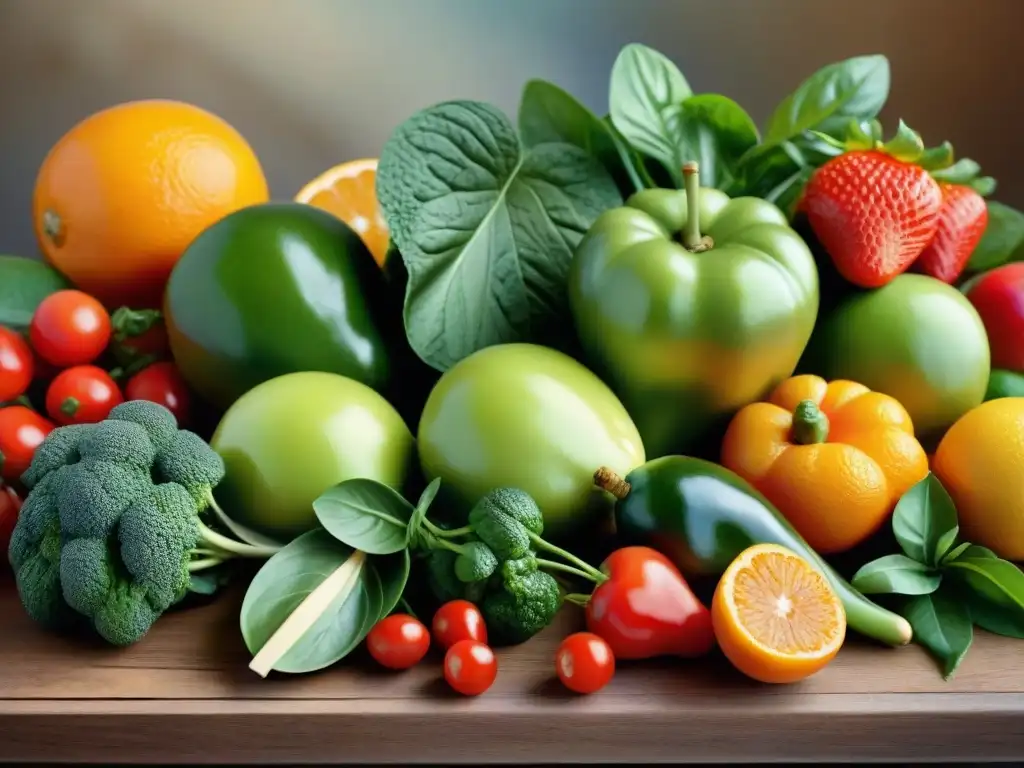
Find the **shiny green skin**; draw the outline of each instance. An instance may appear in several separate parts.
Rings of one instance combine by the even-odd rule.
[[[880,289],[854,293],[821,320],[800,368],[830,379],[849,379],[897,399],[909,412],[918,437],[926,443],[934,443],[959,417],[983,402],[990,374],[990,353],[986,331],[976,310],[958,289],[924,275],[902,274]]]
[[[210,444],[224,459],[227,477],[215,488],[215,496],[230,516],[239,522],[285,541],[317,526],[311,503],[328,488],[350,478],[371,478],[403,492],[415,464],[415,439],[395,409],[372,389],[349,378],[322,372],[300,372],[274,378],[253,388],[234,403],[222,417]]]
[[[498,487],[516,487],[532,495],[544,513],[546,539],[566,539],[575,534],[585,536],[589,528],[610,517],[610,500],[593,486],[593,472],[604,465],[625,473],[645,460],[643,443],[629,415],[610,389],[580,363],[553,349],[527,344],[506,344],[485,348],[467,357],[443,374],[429,395],[419,423],[417,442],[422,469],[427,481],[441,477],[439,503],[460,520],[483,495]]]
[[[164,305],[171,351],[185,379],[199,394],[223,410],[258,383],[296,371],[324,371],[348,376],[386,394],[396,371],[395,355],[405,347],[400,317],[390,301],[386,279],[358,235],[336,217],[314,207],[297,203],[268,203],[248,207],[227,216],[201,233],[183,254],[169,278]]]
[[[701,459],[679,456],[667,456],[651,460],[624,477],[631,489],[615,506],[616,529],[623,544],[651,546],[671,558],[684,573],[719,576],[739,554],[754,544],[769,543],[783,546],[812,563],[828,578],[844,606],[849,626],[862,634],[890,645],[903,645],[910,639],[910,628],[906,621],[868,600],[837,574],[797,533],[767,499],[740,477],[726,468]]]
[[[990,376],[984,400],[986,401],[1008,397],[1024,397],[1024,374],[1013,371],[998,369],[993,369]]]
[[[715,241],[712,250],[692,254],[679,242],[686,219],[686,192],[655,188],[632,195],[625,206],[602,213],[577,247],[569,273],[569,294],[575,325],[589,365],[614,388],[637,424],[649,456],[691,452],[712,427],[744,405],[760,399],[792,373],[811,334],[817,314],[819,299],[817,270],[809,248],[775,205],[752,197],[731,199],[717,189],[700,190],[700,229]]]

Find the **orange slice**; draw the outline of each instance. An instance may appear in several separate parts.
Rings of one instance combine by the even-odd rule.
[[[757,544],[743,551],[730,565],[721,578],[712,601],[712,620],[717,641],[725,655],[736,668],[753,679],[767,683],[790,683],[799,681],[821,670],[835,657],[844,642],[846,631],[846,616],[841,602],[826,578],[807,561],[786,548],[772,544]]]
[[[296,196],[295,201],[312,205],[332,213],[351,227],[363,240],[379,265],[383,266],[388,246],[389,232],[377,201],[375,187],[378,159],[362,159],[342,163],[326,171],[304,186]]]

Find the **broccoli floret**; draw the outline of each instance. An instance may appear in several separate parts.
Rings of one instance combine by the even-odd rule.
[[[178,431],[177,422],[173,414],[166,408],[156,403],[143,400],[132,400],[120,404],[111,410],[108,416],[108,420],[126,421],[140,425],[145,429],[153,445],[160,451],[173,440]]]
[[[487,582],[483,581],[468,583],[461,581],[455,573],[455,565],[458,555],[454,552],[444,549],[436,549],[428,552],[426,556],[427,583],[431,592],[437,600],[443,603],[458,599],[462,599],[476,603],[482,598],[486,590]]]
[[[470,512],[468,522],[474,533],[491,548],[501,561],[524,557],[531,551],[531,539],[543,533],[543,517],[538,506],[529,494],[516,488],[499,488],[485,495]]]
[[[561,607],[562,599],[559,586],[552,576],[538,569],[536,560],[530,555],[520,559],[505,561],[501,568],[502,581],[500,589],[491,592],[484,597],[481,608],[487,628],[490,641],[496,645],[509,645],[524,642],[549,625]]]
[[[176,483],[186,488],[196,503],[200,511],[205,510],[212,503],[212,490],[225,476],[225,466],[222,458],[201,438],[194,433],[182,430],[177,433],[162,450],[157,458],[155,468],[160,480]]]
[[[158,404],[130,401],[112,410],[112,417],[84,430],[77,426],[59,428],[49,434],[50,447],[33,462],[33,483],[12,536],[9,553],[23,604],[32,618],[48,626],[61,626],[66,618],[90,621],[96,632],[113,645],[127,645],[140,639],[163,612],[183,598],[189,588],[192,573],[220,565],[233,557],[267,558],[280,548],[244,544],[208,528],[200,518],[200,507],[210,503],[212,485],[223,477],[223,465],[216,453],[192,433],[178,432],[170,412]],[[180,482],[154,482],[153,476],[171,471]]]
[[[454,563],[454,571],[456,576],[461,582],[470,583],[486,580],[495,572],[499,564],[498,559],[494,553],[487,545],[480,541],[469,541],[461,546],[461,552],[457,554]]]
[[[40,445],[34,451],[32,462],[21,478],[22,483],[30,490],[48,473],[66,465],[76,463],[80,459],[79,446],[83,439],[94,430],[95,424],[81,424],[62,427],[51,431]]]

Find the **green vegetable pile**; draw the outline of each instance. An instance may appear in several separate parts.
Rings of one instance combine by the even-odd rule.
[[[46,627],[61,628],[88,623],[106,642],[123,647],[141,639],[160,616],[189,592],[195,575],[237,557],[269,558],[277,548],[241,543],[210,528],[201,517],[208,510],[219,510],[211,492],[224,476],[224,465],[219,455],[194,433],[179,429],[173,415],[165,407],[146,401],[129,401],[114,408],[107,419],[95,424],[65,426],[53,430],[38,448],[22,482],[30,489],[11,539],[9,554],[21,600],[29,616]]]

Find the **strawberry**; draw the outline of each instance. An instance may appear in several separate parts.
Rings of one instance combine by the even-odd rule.
[[[881,287],[908,269],[932,240],[937,230],[942,197],[939,185],[924,168],[897,158],[878,149],[848,151],[833,158],[818,169],[807,184],[801,206],[815,235],[830,256],[838,272],[849,282],[863,288]]]
[[[985,200],[979,193],[970,187],[960,184],[941,183],[942,201],[936,234],[914,264],[914,269],[948,284],[954,283],[963,271],[984,233],[988,222],[988,212]]]

